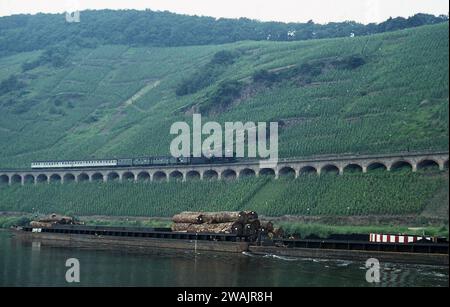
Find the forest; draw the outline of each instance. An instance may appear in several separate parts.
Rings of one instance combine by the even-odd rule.
[[[215,45],[249,40],[256,41],[268,40],[273,41],[291,41],[368,35],[439,23],[448,21],[448,15],[435,16],[426,14],[417,14],[408,18],[391,18],[379,24],[372,23],[366,25],[350,21],[319,24],[311,20],[305,23],[262,22],[245,18],[233,19],[192,16],[149,10],[142,11],[132,10],[101,10],[97,11],[81,11],[79,23],[67,23],[64,14],[15,15],[0,18],[0,56],[19,52],[53,48],[57,46],[88,48],[92,48],[107,44],[117,44],[133,46],[166,46]]]

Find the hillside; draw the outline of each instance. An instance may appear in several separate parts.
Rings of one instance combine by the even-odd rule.
[[[194,112],[201,112],[204,121],[277,121],[280,126],[280,157],[349,153],[386,153],[421,150],[448,150],[449,22],[435,22],[420,15],[407,20],[393,19],[377,26],[348,23],[327,25],[259,23],[246,20],[220,20],[155,13],[154,18],[142,20],[132,13],[103,12],[83,14],[86,22],[79,25],[52,23],[56,15],[16,16],[0,19],[0,168],[28,168],[33,160],[99,158],[124,156],[167,155],[172,137],[168,129],[174,121],[190,121]],[[57,212],[69,214],[89,215],[167,217],[182,210],[256,210],[261,214],[276,217],[288,215],[334,222],[338,219],[367,218],[372,221],[383,215],[395,224],[420,225],[431,223],[448,229],[448,172],[433,171],[424,173],[394,172],[355,173],[342,176],[301,177],[295,180],[261,178],[249,178],[231,182],[214,182],[122,183],[52,184],[0,186],[0,212],[43,213]],[[266,41],[267,30],[284,32],[295,26],[298,31],[294,40],[278,36]],[[128,27],[112,27],[117,16],[123,22],[137,17]],[[189,33],[191,27],[199,27],[193,36],[185,36],[182,24]],[[161,26],[162,36],[152,36],[154,25]],[[321,39],[301,36],[314,30]],[[98,13],[103,19],[89,20]],[[168,22],[172,18],[185,23]],[[138,30],[144,23],[146,31]]]
[[[61,159],[75,159],[91,157],[133,156],[168,154],[170,141],[169,126],[177,120],[190,120],[192,112],[201,110],[203,117],[219,121],[279,121],[281,128],[279,149],[282,157],[322,154],[397,152],[407,150],[435,150],[448,148],[448,23],[365,36],[289,42],[248,41],[217,45],[170,47],[134,47],[126,45],[103,45],[93,48],[60,48],[22,52],[0,58],[0,168],[28,167],[32,160]]]

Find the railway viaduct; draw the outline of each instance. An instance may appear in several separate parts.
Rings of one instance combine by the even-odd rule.
[[[184,181],[194,179],[206,180],[221,179],[235,179],[250,176],[268,175],[277,178],[284,176],[297,177],[305,175],[321,175],[325,173],[344,174],[350,172],[368,172],[376,170],[394,171],[405,168],[415,172],[434,168],[443,171],[448,169],[449,153],[448,152],[418,153],[406,153],[379,155],[355,155],[319,156],[308,158],[301,158],[283,159],[279,161],[276,167],[267,167],[260,165],[259,161],[249,161],[230,164],[197,165],[113,168],[28,170],[0,170],[0,185],[79,182],[90,181],[104,182],[115,181],[166,181],[173,180]]]

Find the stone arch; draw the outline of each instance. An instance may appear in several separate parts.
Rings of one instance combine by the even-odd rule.
[[[35,178],[32,174],[28,174],[24,176],[24,184],[34,184],[35,182]]]
[[[145,171],[140,172],[137,176],[137,181],[140,182],[149,182],[151,178],[149,173]]]
[[[158,172],[154,173],[153,178],[154,181],[163,181],[167,180],[167,176],[165,172],[161,171],[156,171]]]
[[[439,163],[436,161],[432,159],[425,159],[417,163],[417,170],[420,171],[439,171]]]
[[[310,176],[311,175],[317,175],[318,172],[316,168],[312,166],[306,166],[301,168],[299,173],[300,175],[301,176],[306,175]]]
[[[259,176],[275,177],[276,175],[275,170],[271,168],[264,168],[262,169],[261,169],[259,173],[261,175]]]
[[[252,169],[247,168],[242,170],[239,173],[239,178],[245,178],[254,177],[256,176],[256,172]]]
[[[104,180],[104,175],[102,173],[96,172],[98,173],[94,173],[91,177],[92,181],[99,182],[103,182]]]
[[[75,181],[75,176],[72,174],[70,173],[68,173],[64,175],[63,180],[64,178],[64,183],[71,183]]]
[[[279,170],[279,177],[291,178],[295,178],[296,174],[295,169],[291,167],[287,166],[282,168]]]
[[[9,183],[9,176],[5,175],[1,175],[0,178],[0,185],[8,185]]]
[[[339,169],[336,165],[332,164],[330,164],[323,166],[321,169],[321,174],[330,175],[338,175],[339,173]]]
[[[344,168],[344,174],[347,173],[362,173],[363,171],[363,169],[361,165],[354,163],[353,163],[346,165]]]
[[[385,171],[387,170],[387,166],[383,163],[379,162],[371,162],[367,167],[367,171]]]
[[[180,171],[176,170],[174,171],[172,171],[169,175],[169,180],[174,181],[182,181],[183,179],[183,175]]]
[[[50,183],[59,183],[59,185],[62,181],[62,179],[60,175],[58,174],[52,174],[50,177]]]
[[[219,175],[218,176],[218,172],[214,170],[208,170],[204,172],[203,177],[204,179],[209,180],[217,180]]]
[[[227,169],[222,172],[221,178],[222,178],[226,180],[232,180],[237,178],[237,176],[236,171],[235,171],[231,169]]]
[[[14,174],[11,178],[11,184],[21,184],[22,182],[22,176],[18,175],[19,174]]]
[[[38,183],[42,183],[46,182],[44,183],[48,182],[48,179],[47,175],[43,174],[39,174],[36,179],[36,182]]]
[[[126,181],[131,182],[135,181],[135,174],[132,172],[128,172],[130,171],[123,173],[122,177],[122,181]]]
[[[110,182],[118,182],[120,179],[120,177],[118,173],[116,172],[111,172],[107,174],[107,181]]]
[[[201,176],[199,172],[197,171],[192,170],[188,172],[187,171],[186,178],[186,179],[193,180],[197,180],[201,179]]]
[[[77,178],[78,182],[85,182],[89,181],[89,175],[86,174],[86,173],[82,173],[78,175]]]
[[[449,168],[449,160],[448,160],[444,162],[444,170],[448,170]]]
[[[395,162],[394,162],[391,167],[391,171],[406,171],[406,170],[410,171],[414,168],[413,167],[411,163],[405,160],[400,160]]]

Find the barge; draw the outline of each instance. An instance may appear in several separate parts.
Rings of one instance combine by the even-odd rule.
[[[18,227],[13,229],[14,235],[21,239],[33,241],[38,241],[46,245],[52,245],[72,247],[94,247],[97,249],[107,249],[118,248],[146,252],[150,252],[156,249],[169,249],[191,251],[206,251],[219,252],[240,253],[248,250],[249,240],[245,237],[238,236],[233,234],[204,234],[173,232],[165,228],[140,228],[118,227],[86,226],[62,225],[53,225],[52,227],[44,228]]]
[[[252,237],[233,234],[201,233],[175,232],[167,228],[108,227],[98,226],[64,225],[54,225],[48,228],[16,227],[12,229],[13,234],[20,239],[35,242],[39,242],[43,245],[68,247],[89,248],[109,250],[114,249],[150,253],[166,250],[190,252],[214,252],[237,253],[247,252],[257,255],[272,255],[292,257],[359,260],[364,261],[370,258],[376,258],[382,261],[449,266],[448,243],[415,243],[405,244],[362,241],[340,240],[271,239],[259,236],[256,240]]]

